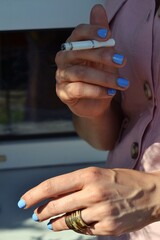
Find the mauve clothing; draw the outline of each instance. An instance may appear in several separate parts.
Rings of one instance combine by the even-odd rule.
[[[120,76],[126,78],[130,81],[130,88],[122,94],[122,108],[126,116],[123,123],[118,141],[114,150],[110,152],[109,157],[106,163],[106,168],[130,168],[148,172],[160,170],[160,82],[160,18],[155,12],[155,0],[106,0],[106,9],[112,31],[112,35],[116,42],[116,48],[118,52],[122,52],[127,58],[127,64],[124,68],[120,70]],[[119,237],[99,237],[99,239],[104,240],[160,240],[160,222],[156,222],[140,230],[133,233],[123,235]]]

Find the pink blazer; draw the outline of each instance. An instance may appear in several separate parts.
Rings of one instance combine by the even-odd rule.
[[[127,58],[127,64],[124,68],[120,70],[120,76],[126,78],[130,81],[130,88],[122,94],[122,108],[126,116],[121,127],[120,135],[114,150],[110,152],[106,164],[106,168],[132,168],[147,172],[160,170],[160,82],[160,18],[157,13],[155,16],[155,0],[106,0],[106,9],[112,32],[112,35],[116,42],[116,47],[117,51],[123,53]],[[118,237],[101,237],[98,239],[113,240],[160,240],[160,222],[152,224],[141,230],[134,233],[128,234]]]

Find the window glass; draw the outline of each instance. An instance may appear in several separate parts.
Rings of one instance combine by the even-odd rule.
[[[56,53],[60,50],[60,45],[64,42],[69,35],[72,29],[50,29],[48,30],[8,31],[0,32],[0,139],[18,138],[43,136],[63,134],[69,134],[74,132],[71,117],[72,119],[71,113],[64,103],[62,103],[56,95],[55,88],[55,78],[56,66],[54,61]]]

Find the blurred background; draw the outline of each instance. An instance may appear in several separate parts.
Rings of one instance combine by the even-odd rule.
[[[17,203],[21,195],[30,188],[51,177],[78,169],[90,166],[103,166],[107,157],[107,153],[95,150],[77,136],[72,125],[72,117],[70,112],[66,106],[58,99],[55,93],[55,74],[56,68],[54,60],[56,54],[60,49],[61,44],[66,40],[75,26],[81,23],[89,23],[89,11],[95,3],[100,3],[104,4],[105,0],[100,1],[88,0],[33,0],[1,0],[0,17],[0,240],[17,240],[21,239],[26,240],[69,240],[96,239],[93,237],[84,236],[70,231],[66,231],[58,233],[54,233],[48,230],[46,226],[48,221],[43,223],[34,223],[31,218],[34,209],[24,210],[18,209]]]

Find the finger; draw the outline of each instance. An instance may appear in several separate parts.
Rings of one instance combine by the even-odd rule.
[[[73,82],[73,83],[56,84],[56,92],[58,96],[61,100],[67,104],[67,101],[70,105],[74,105],[80,100],[82,101],[84,98],[84,104],[86,100],[87,99],[100,100],[109,98],[110,97],[116,93],[116,90],[112,92],[110,92],[110,88],[107,88],[103,87],[80,82],[75,83]],[[94,107],[94,104],[93,106],[90,107]],[[95,100],[94,103],[95,105]],[[97,104],[99,104],[98,102]]]
[[[96,4],[92,9],[90,15],[90,23],[93,25],[99,25],[103,27],[107,27],[105,28],[109,29],[108,19],[107,16],[106,11],[102,5],[100,4]]]
[[[100,27],[99,28],[99,30],[97,30],[97,33],[102,32],[100,33],[104,32],[104,29],[107,29],[107,33],[106,38],[108,39],[110,36],[111,35],[109,26],[108,21],[107,15],[105,10],[103,6],[100,4],[96,4],[92,9],[90,13],[90,24],[94,26],[97,26],[95,25],[100,26],[101,26],[101,30]],[[103,38],[105,39],[104,35]]]
[[[66,215],[65,214],[61,216],[50,220],[49,222],[50,226],[50,230],[51,229],[55,231],[69,230],[69,229],[66,223],[65,219]],[[95,223],[97,218],[95,214],[95,210],[94,212],[91,207],[91,210],[90,208],[86,208],[81,211],[81,217],[83,220],[88,226],[89,224],[91,229],[92,227]],[[89,214],[90,217],[88,218],[91,220],[87,221],[85,217],[86,216]]]
[[[92,9],[90,15],[90,24],[81,24],[74,29],[71,35],[67,40],[67,41],[71,41],[86,40],[91,39],[100,40],[98,41],[106,40],[110,37],[110,33],[109,28],[108,21],[107,17],[106,12],[103,6],[99,4],[96,4]],[[103,33],[102,35],[98,33]]]
[[[94,208],[90,207],[92,208],[83,209],[81,212],[81,216],[82,220],[90,227],[83,229],[83,233],[89,235],[111,235],[111,232],[113,235],[113,228],[115,228],[113,222],[111,218],[107,217],[107,214],[104,219],[100,219],[102,216],[101,212],[101,207],[100,209],[98,204],[94,206]],[[48,229],[55,231],[57,231],[70,230],[67,225],[65,219],[66,216],[64,215],[61,216],[50,220],[48,224]],[[104,211],[104,212],[103,215],[107,213]],[[102,207],[103,210],[105,210],[104,207]]]
[[[110,87],[114,86],[114,87],[118,88],[117,84],[116,83],[116,79],[118,76],[118,74],[113,74],[109,72],[99,71],[99,70],[88,66],[84,66],[74,65],[62,70],[58,69],[56,73],[56,77],[57,83],[61,83],[68,82],[66,83],[73,82],[81,82],[89,84],[91,84],[103,87]]]
[[[72,112],[77,115],[82,117],[87,115],[90,119],[91,115],[88,113],[92,112],[92,116],[97,116],[101,115],[103,111],[103,106],[102,108],[98,107],[103,104],[103,105],[106,109],[106,104],[109,104],[109,101],[111,101],[113,97],[116,93],[116,90],[112,89],[107,89],[103,87],[96,86],[82,83],[78,82],[79,83],[75,83],[65,84],[63,88],[63,84],[59,85],[56,86],[56,90],[57,94],[63,103],[64,102],[70,108]],[[79,106],[79,100],[81,104]]]
[[[56,56],[56,60],[55,58],[56,63],[59,67],[60,68],[71,65],[82,64],[86,65],[84,64],[87,62],[91,64],[93,64],[94,63],[96,68],[100,68],[103,63],[104,68],[109,68],[109,70],[115,72],[116,69],[114,68],[121,68],[125,66],[126,64],[126,58],[120,53],[114,52],[116,51],[112,48],[99,48],[97,49],[91,50],[71,51],[60,51]]]
[[[55,199],[53,199],[46,203],[46,204],[42,205],[36,209],[35,208],[34,215],[39,221],[43,221],[52,217],[55,216],[70,212],[72,212],[78,209],[85,209],[83,212],[84,218],[87,223],[91,223],[96,222],[100,220],[105,217],[105,214],[107,214],[107,207],[99,200],[102,194],[101,193],[101,189],[99,189],[100,193],[97,191],[96,197],[94,197],[95,188],[90,187],[91,191],[89,193],[88,188],[83,189],[79,191],[64,195],[61,196]],[[108,203],[108,216],[112,210],[112,208]],[[92,215],[90,216],[87,212],[91,212],[93,211]],[[109,192],[108,196],[111,195]],[[105,196],[107,199],[107,194]],[[94,210],[97,209],[96,211]]]
[[[78,170],[74,172],[51,178],[41,183],[37,186],[31,189],[22,196],[18,205],[19,205],[20,208],[24,208],[22,207],[28,208],[46,199],[53,198],[66,193],[70,193],[76,191],[77,191],[83,188],[83,178],[81,177],[83,174],[83,168],[82,170]],[[22,206],[21,203],[21,202],[23,202]]]
[[[72,32],[70,36],[67,38],[66,42],[76,41],[85,40],[93,39],[99,41],[105,41],[110,38],[110,33],[108,29],[106,28],[102,28],[102,26],[100,25],[81,24],[79,24]]]
[[[57,70],[56,75],[56,77],[57,83],[70,82],[81,82],[89,84],[91,84],[107,88],[111,88],[119,90],[124,90],[129,86],[129,82],[127,79],[119,78],[118,76],[118,72],[115,74],[109,72],[101,71],[97,69],[87,66],[82,66],[74,65],[62,70]]]
[[[75,210],[76,209],[80,209],[88,207],[91,203],[90,203],[91,201],[88,195],[88,191],[82,190],[77,192],[65,195],[56,199],[51,200],[47,203],[35,209],[34,214],[33,216],[40,221],[43,221],[55,216],[66,213],[67,212],[71,212]]]
[[[108,22],[106,12],[103,6],[99,4],[96,4],[92,9],[90,15],[90,24],[81,24],[75,28],[71,34],[71,36],[66,40],[69,41],[73,41],[84,40],[93,39],[101,41],[103,40],[107,40],[110,36],[110,34]]]
[[[89,226],[83,229],[82,229],[81,233],[88,235],[101,235],[105,236],[109,235],[113,235],[115,236],[120,234],[123,230],[123,228],[121,224],[117,224],[115,220],[113,220],[115,219],[110,217],[110,209],[106,207],[104,207],[105,205],[100,204],[101,206],[100,208],[98,204],[93,207],[81,210],[81,217],[84,222]],[[62,216],[51,219],[48,223],[48,229],[55,231],[57,231],[70,230],[67,225],[65,219],[66,215],[62,215]]]

